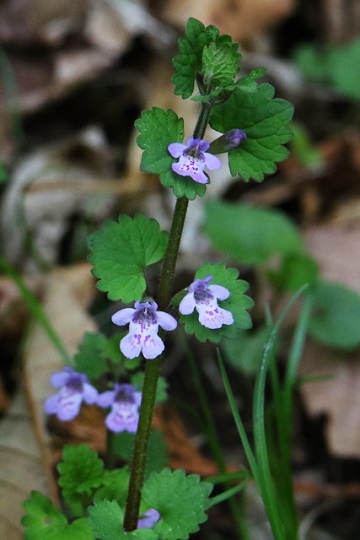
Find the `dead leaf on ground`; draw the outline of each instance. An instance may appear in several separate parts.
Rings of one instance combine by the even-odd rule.
[[[326,415],[327,419],[326,428],[326,435],[329,451],[332,455],[349,458],[360,458],[360,351],[346,354],[323,346],[314,342],[310,342],[306,346],[300,368],[300,376],[324,376],[324,380],[302,384],[300,390],[305,406],[311,416]],[[328,280],[343,283],[360,293],[360,222],[355,223],[337,225],[333,224],[310,228],[305,234],[306,245],[319,264],[322,277]]]
[[[296,6],[296,0],[280,0],[276,2],[272,0],[212,0],[205,3],[201,0],[171,0],[166,3],[161,15],[168,21],[181,27],[185,27],[188,17],[193,17],[202,21],[205,26],[212,24],[218,26],[222,33],[230,34],[234,39],[241,42],[252,40],[275,24],[280,22],[286,17],[290,15]]]

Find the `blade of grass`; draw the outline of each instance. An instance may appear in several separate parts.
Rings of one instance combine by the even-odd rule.
[[[283,520],[279,504],[277,491],[275,487],[271,471],[270,462],[266,437],[265,418],[265,386],[268,368],[275,340],[281,326],[289,311],[293,305],[306,288],[305,286],[292,296],[283,309],[278,319],[274,325],[265,348],[263,358],[255,384],[253,414],[255,452],[258,469],[258,479],[257,486],[264,502],[269,521],[271,525],[274,536],[276,540],[285,539],[283,525]]]
[[[35,317],[46,333],[49,339],[61,355],[65,364],[70,364],[71,359],[67,351],[45,312],[35,296],[32,292],[26,285],[20,274],[19,275],[4,257],[0,256],[0,269],[13,280],[19,289],[33,317]]]
[[[219,349],[217,353],[220,370],[226,394],[239,436],[240,437],[251,472],[257,484],[258,478],[258,469],[254,454],[252,449],[239,413],[232,389],[229,380]]]

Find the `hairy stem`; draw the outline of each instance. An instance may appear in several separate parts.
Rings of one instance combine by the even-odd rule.
[[[152,419],[155,402],[157,384],[160,370],[160,358],[145,362],[145,373],[138,428],[136,435],[129,488],[124,521],[124,528],[127,532],[137,528],[141,495],[141,489],[143,484],[145,471],[148,441],[150,435]],[[160,309],[165,310],[171,299],[177,259],[189,201],[185,197],[177,199],[175,207],[169,237],[158,288],[157,301]],[[193,137],[202,139],[209,120],[210,106],[206,104],[202,107],[194,132]]]

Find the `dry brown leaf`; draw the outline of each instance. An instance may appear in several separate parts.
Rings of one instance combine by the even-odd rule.
[[[20,520],[24,513],[22,503],[29,497],[31,490],[38,490],[47,495],[48,491],[47,479],[44,471],[40,451],[35,436],[28,406],[26,402],[24,392],[20,390],[13,401],[11,407],[0,424],[0,538],[11,540],[21,540],[23,536]]]
[[[283,19],[291,14],[296,4],[296,0],[279,0],[275,2],[272,0],[212,0],[205,2],[202,0],[171,0],[166,2],[162,16],[171,23],[179,26],[184,27],[189,17],[194,17],[200,20],[206,25],[213,24],[219,27],[222,33],[230,34],[235,40],[242,42],[254,39],[260,34]]]
[[[326,437],[330,453],[339,457],[360,458],[360,351],[348,355],[323,346],[317,343],[309,342],[305,349],[299,373],[304,376],[322,376],[324,380],[304,384],[300,386],[300,391],[309,414],[314,416],[323,415],[327,416]],[[305,234],[306,245],[319,264],[323,278],[332,281],[341,282],[360,292],[360,223],[349,225],[329,225],[310,228]]]
[[[333,349],[328,349],[317,343],[311,342],[306,345],[300,369],[300,376],[321,377],[325,379],[305,383],[300,386],[300,391],[308,413],[312,416],[326,415],[327,419],[325,431],[329,452],[337,457],[360,459],[360,453],[360,353],[358,352],[346,357]]]

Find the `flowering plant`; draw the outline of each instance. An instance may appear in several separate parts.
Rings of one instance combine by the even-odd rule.
[[[146,460],[151,443],[151,425],[155,402],[164,398],[164,384],[159,374],[162,361],[172,351],[167,334],[182,325],[186,334],[215,343],[232,338],[238,329],[248,329],[251,325],[249,310],[254,302],[245,294],[249,285],[239,278],[239,271],[221,263],[205,264],[197,270],[194,280],[180,291],[174,291],[174,280],[182,232],[189,202],[205,194],[212,171],[219,169],[223,162],[215,154],[227,154],[230,173],[247,181],[253,179],[259,182],[276,169],[276,163],[286,158],[288,152],[283,145],[292,138],[288,125],[294,111],[288,102],[274,97],[273,86],[255,82],[264,71],[254,71],[244,77],[239,76],[241,57],[236,43],[212,26],[206,27],[196,19],[189,19],[184,37],[179,40],[179,53],[174,59],[175,74],[173,78],[175,93],[184,99],[191,98],[196,82],[199,93],[192,98],[199,103],[200,111],[194,132],[184,145],[184,122],[174,111],[155,108],[144,111],[135,124],[139,134],[136,142],[142,150],[141,171],[158,174],[163,187],[171,189],[176,200],[170,232],[162,231],[158,222],[141,214],[131,216],[121,215],[117,221],[111,221],[89,238],[90,260],[100,290],[107,293],[108,299],[134,305],[114,311],[112,322],[119,327],[128,326],[127,333],[112,339],[97,333],[86,335],[73,364],[51,378],[59,392],[45,401],[45,411],[64,421],[74,419],[83,404],[95,404],[104,410],[104,423],[108,431],[107,466],[118,463],[127,437],[135,433],[131,468],[106,468],[102,459],[86,445],[64,447],[63,461],[58,468],[63,498],[72,515],[70,521],[45,497],[36,493],[25,503],[26,515],[23,520],[27,539],[40,540],[45,537],[111,540],[119,539],[174,540],[187,539],[207,518],[206,511],[219,500],[224,500],[235,492],[233,487],[218,497],[210,498],[212,483],[201,481],[200,476],[162,467],[150,473]],[[146,278],[146,268],[160,262],[162,266],[157,290],[153,292]],[[208,125],[221,134],[211,143],[206,133]]]

